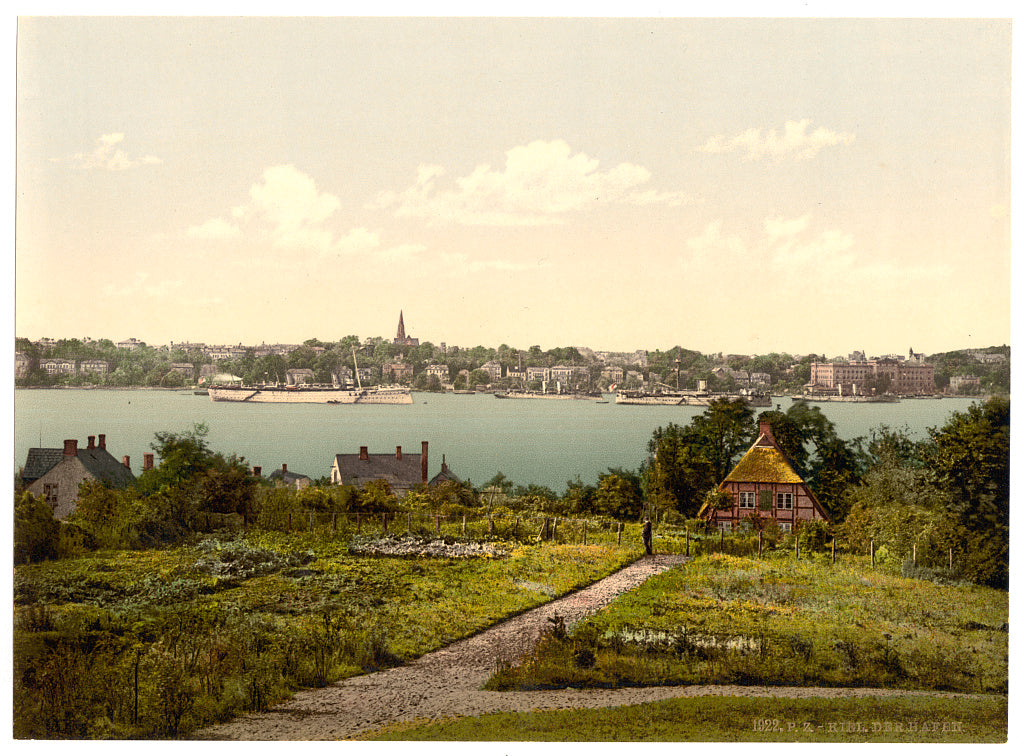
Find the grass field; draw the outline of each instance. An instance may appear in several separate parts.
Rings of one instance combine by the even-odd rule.
[[[350,557],[345,542],[307,534],[268,534],[223,542],[207,538],[190,546],[141,552],[107,552],[20,567],[15,570],[14,721],[15,737],[173,737],[246,710],[262,710],[300,688],[312,687],[414,658],[609,574],[639,556],[636,546],[505,543],[508,557],[467,559]]]
[[[1007,737],[1007,699],[1002,696],[951,699],[926,696],[907,696],[892,698],[803,699],[724,697],[685,698],[607,709],[492,714],[430,723],[414,723],[386,728],[365,737],[373,740],[460,741],[710,742],[941,743],[1002,743]]]
[[[554,632],[540,643],[535,654],[517,666],[501,670],[488,682],[488,689],[502,690],[565,687],[703,684],[813,685],[899,688],[1004,694],[1008,687],[1008,593],[971,585],[951,586],[883,574],[858,563],[833,564],[825,557],[795,559],[787,556],[761,559],[712,554],[650,579],[568,633]]]

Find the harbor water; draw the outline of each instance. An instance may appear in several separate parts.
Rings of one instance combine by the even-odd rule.
[[[420,452],[422,440],[429,443],[429,476],[438,473],[443,457],[454,474],[479,486],[500,472],[517,485],[540,484],[562,494],[568,481],[596,484],[599,475],[612,467],[636,471],[647,457],[647,445],[655,429],[673,423],[684,426],[707,408],[692,406],[646,406],[616,405],[612,394],[604,397],[607,402],[528,399],[496,400],[491,394],[413,394],[413,405],[254,404],[210,401],[209,397],[182,390],[22,389],[15,390],[14,470],[24,465],[29,447],[62,448],[64,439],[76,438],[84,445],[88,436],[106,435],[107,450],[118,459],[129,456],[131,469],[138,474],[157,432],[186,432],[199,422],[208,426],[207,442],[214,451],[242,456],[248,465],[261,467],[265,476],[285,463],[289,470],[315,478],[328,477],[335,454],[358,452],[365,445],[371,453]],[[898,403],[817,403],[844,440],[866,435],[881,425],[906,430],[914,439],[925,438],[928,428],[942,426],[954,411],[965,411],[974,399],[947,398],[904,400]],[[785,410],[793,403],[789,397],[774,397],[773,405]],[[768,408],[755,408],[755,415]]]

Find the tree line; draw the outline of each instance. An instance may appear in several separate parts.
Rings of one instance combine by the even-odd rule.
[[[513,388],[515,382],[503,378],[495,383],[480,367],[493,360],[505,366],[546,367],[573,365],[582,368],[574,388],[608,390],[614,380],[601,374],[606,365],[589,350],[573,347],[560,347],[544,350],[538,344],[522,350],[503,344],[496,348],[482,346],[441,348],[427,341],[416,346],[401,346],[378,336],[362,340],[352,334],[335,341],[307,340],[284,354],[264,354],[252,347],[242,356],[218,361],[215,370],[242,378],[246,383],[283,382],[289,369],[309,369],[318,383],[330,383],[344,366],[353,371],[355,366],[372,369],[369,384],[393,382],[385,365],[400,360],[413,368],[412,387],[422,391],[441,391],[445,382],[455,384],[456,389],[492,384],[497,388]],[[34,366],[26,377],[16,379],[17,386],[127,386],[182,387],[195,383],[170,367],[176,362],[194,365],[196,379],[202,366],[215,364],[211,356],[198,348],[161,348],[143,345],[133,350],[120,349],[108,339],[92,340],[64,339],[43,347],[19,337],[15,349],[27,355]],[[703,380],[711,390],[726,391],[742,387],[736,379],[713,372],[720,367],[768,375],[772,387],[779,392],[798,391],[810,379],[810,362],[827,359],[822,354],[797,357],[784,353],[749,356],[737,355],[716,356],[678,347],[647,351],[645,363],[632,363],[623,355],[616,363],[642,378],[617,382],[619,388],[639,387],[641,380],[655,380],[693,390]],[[979,394],[1009,394],[1009,347],[993,347],[983,351],[1005,356],[1005,363],[981,364],[966,350],[938,354],[928,358],[936,364],[936,386],[940,391],[949,385],[951,376],[971,374],[980,377]],[[50,358],[77,360],[102,359],[110,364],[109,374],[49,375],[38,367],[40,360]],[[446,382],[425,374],[426,366],[440,363],[449,370]]]

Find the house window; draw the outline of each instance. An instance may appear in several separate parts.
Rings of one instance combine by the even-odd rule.
[[[784,509],[791,510],[793,507],[793,493],[777,493],[777,505],[778,509]]]
[[[755,492],[741,492],[738,494],[739,498],[739,508],[752,509],[755,507]]]
[[[54,509],[56,509],[58,502],[59,484],[44,484],[43,489],[44,496],[48,504]]]
[[[732,523],[728,521],[721,521],[717,523],[719,531],[728,532],[732,532]]]
[[[780,523],[781,531],[787,533],[792,532],[792,524],[788,522]]]

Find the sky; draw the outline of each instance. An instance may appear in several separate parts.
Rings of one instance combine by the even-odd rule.
[[[14,331],[20,337],[140,339],[148,343],[260,344],[394,335],[401,310],[408,335],[440,345],[581,346],[610,351],[683,348],[724,353],[929,353],[1010,343],[1010,20],[962,19],[370,18],[28,17],[18,20]]]

